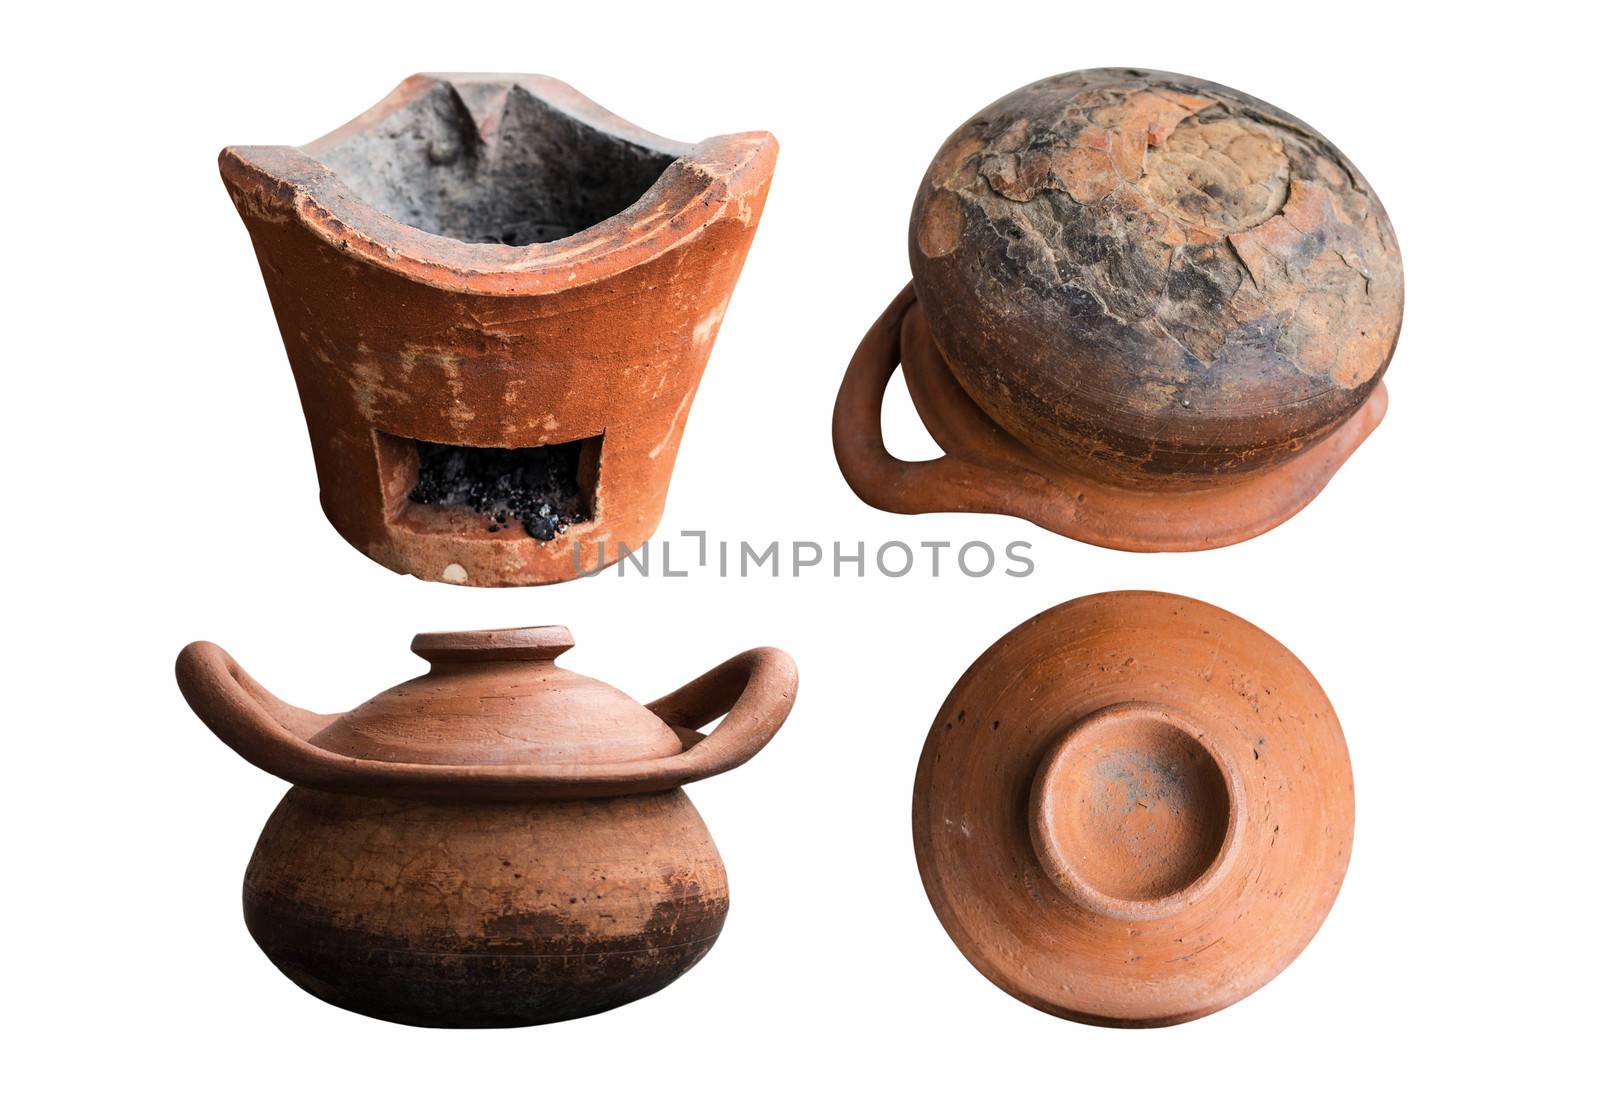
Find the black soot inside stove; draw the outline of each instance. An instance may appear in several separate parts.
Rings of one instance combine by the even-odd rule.
[[[417,504],[464,507],[485,517],[490,533],[520,526],[534,538],[546,542],[567,531],[572,525],[592,519],[592,496],[582,481],[585,441],[512,449],[468,447],[417,441],[418,476],[408,498]]]

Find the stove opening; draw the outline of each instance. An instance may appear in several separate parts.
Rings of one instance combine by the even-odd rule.
[[[458,530],[464,514],[487,533],[517,537],[524,533],[540,541],[551,541],[574,525],[594,519],[594,495],[603,435],[587,439],[522,448],[473,447],[409,440],[416,470],[402,509],[403,516],[435,515],[427,509],[444,509]],[[412,519],[434,531],[446,519]]]

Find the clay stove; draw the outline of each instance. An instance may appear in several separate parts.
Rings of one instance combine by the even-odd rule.
[[[252,238],[305,409],[326,515],[350,544],[395,571],[458,584],[519,585],[564,581],[616,559],[619,545],[640,546],[657,526],[692,399],[760,216],[776,156],[776,140],[763,131],[723,136],[690,146],[651,134],[611,114],[558,80],[521,75],[417,75],[349,124],[303,147],[229,147],[219,158],[223,178]]]

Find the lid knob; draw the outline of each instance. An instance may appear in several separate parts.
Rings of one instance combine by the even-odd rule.
[[[564,625],[543,626],[469,631],[419,633],[413,639],[411,648],[414,653],[433,663],[485,662],[490,661],[551,661],[576,645],[572,635]]]

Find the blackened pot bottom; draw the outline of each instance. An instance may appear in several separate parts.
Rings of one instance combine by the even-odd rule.
[[[556,1022],[605,1011],[660,990],[694,965],[719,936],[728,910],[726,875],[709,833],[686,795],[679,788],[637,796],[508,803],[415,800],[334,793],[296,786],[288,791],[263,829],[244,880],[244,915],[251,935],[276,966],[305,990],[333,1005],[394,1022],[439,1027],[507,1027]]]
[[[388,937],[319,922],[314,911],[278,898],[254,895],[247,887],[244,902],[246,924],[253,938],[280,971],[305,991],[336,1007],[390,1022],[424,1027],[487,1028],[529,1026],[560,1022],[605,1012],[659,992],[698,963],[720,936],[727,904],[708,905],[692,939],[665,946],[652,946],[644,935],[605,939],[555,938],[536,950],[495,950],[491,941],[449,952],[398,946]]]

